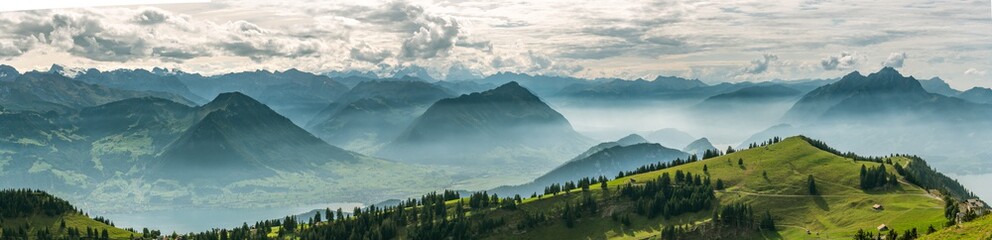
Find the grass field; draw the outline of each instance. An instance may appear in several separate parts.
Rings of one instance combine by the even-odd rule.
[[[673,173],[678,170],[701,174],[705,165],[708,171],[704,174],[715,180],[722,179],[727,187],[725,191],[717,191],[721,204],[744,202],[751,204],[757,212],[769,211],[775,217],[781,237],[788,239],[804,238],[849,239],[858,229],[873,230],[881,223],[899,231],[915,227],[919,230],[924,230],[931,225],[938,228],[943,222],[943,201],[920,188],[902,181],[899,187],[880,191],[864,191],[859,188],[859,172],[862,164],[870,167],[881,165],[873,162],[854,161],[820,150],[798,137],[792,137],[773,145],[745,150],[722,156],[659,171],[642,174],[614,180],[610,184],[625,184],[632,178],[639,182],[653,179],[665,172]],[[820,195],[808,195],[807,179],[810,174],[814,177]],[[892,161],[904,165],[911,164],[907,158],[893,157]],[[878,211],[870,208],[875,204],[883,204],[884,210]],[[894,173],[893,165],[887,165],[887,170]],[[744,160],[740,166],[737,160]]]
[[[923,236],[919,239],[926,240],[962,239],[988,240],[992,239],[992,215],[987,215],[973,221],[946,228],[933,234]]]

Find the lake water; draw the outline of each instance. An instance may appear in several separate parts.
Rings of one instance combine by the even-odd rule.
[[[356,207],[365,207],[359,203],[331,203],[329,204],[316,204],[304,206],[292,207],[268,208],[239,209],[221,208],[195,208],[129,213],[95,214],[109,219],[114,222],[117,227],[124,228],[133,228],[139,231],[143,228],[158,229],[164,234],[198,232],[205,231],[215,228],[228,228],[239,227],[246,222],[250,225],[257,221],[281,218],[290,215],[295,215],[305,213],[315,209],[331,208],[333,210],[340,208],[344,211],[349,212]]]

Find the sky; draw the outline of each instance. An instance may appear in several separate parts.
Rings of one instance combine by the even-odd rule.
[[[611,77],[630,79],[670,75],[699,79],[709,83],[787,79],[835,78],[856,70],[867,74],[887,65],[924,80],[937,75],[961,91],[975,86],[992,87],[992,8],[989,1],[844,1],[822,0],[794,1],[534,1],[512,0],[474,1],[449,0],[429,1],[215,1],[199,3],[0,12],[0,62],[23,70],[46,69],[53,63],[72,67],[108,69],[166,67],[207,74],[263,69],[278,70],[293,68],[315,72],[356,70],[387,74],[415,66],[426,68],[433,77],[489,75],[502,71],[590,78]]]

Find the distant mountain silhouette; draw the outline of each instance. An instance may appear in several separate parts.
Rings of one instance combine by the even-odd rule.
[[[439,81],[428,73],[427,69],[419,66],[413,65],[414,66],[409,66],[401,68],[393,74],[392,78],[398,79],[402,79],[410,77],[423,80],[423,81],[432,82]]]
[[[683,151],[689,154],[694,154],[702,158],[706,150],[714,151],[719,150],[713,146],[707,138],[701,138],[695,141],[694,141],[683,148],[682,151]]]
[[[975,87],[961,93],[957,97],[976,103],[988,104],[992,104],[992,89],[979,87]]]
[[[576,85],[581,85],[592,84],[599,81],[594,81],[562,76],[531,75],[524,73],[500,72],[475,81],[485,84],[489,84],[502,85],[511,82],[515,82],[531,91],[538,96],[547,97],[553,96],[564,88]]]
[[[956,90],[950,87],[951,86],[938,77],[934,77],[928,80],[919,80],[922,87],[927,91],[931,93],[941,94],[942,95],[952,97],[957,95],[961,93],[961,91]]]
[[[574,181],[586,177],[595,178],[601,176],[613,179],[620,171],[629,171],[648,164],[663,162],[669,162],[678,158],[685,159],[690,155],[684,152],[666,147],[656,143],[639,143],[631,145],[617,145],[603,149],[587,156],[567,162],[530,182],[519,186],[507,186],[498,188],[491,191],[501,195],[519,194],[524,195],[536,192],[540,194],[544,187],[554,183],[561,183],[567,181]]]
[[[124,69],[102,72],[96,69],[90,69],[77,75],[74,79],[92,84],[102,85],[108,87],[127,90],[148,91],[171,93],[182,96],[198,104],[202,104],[208,102],[204,98],[191,92],[188,87],[175,76],[171,75],[158,75],[143,69],[136,69],[134,70]]]
[[[199,96],[215,96],[221,93],[238,91],[254,98],[264,103],[281,114],[293,120],[295,124],[304,125],[318,112],[344,93],[348,91],[348,87],[323,75],[318,75],[293,69],[271,72],[262,70],[247,72],[230,73],[221,75],[205,77],[198,74],[178,73],[172,73]]]
[[[816,89],[803,96],[786,114],[784,120],[791,122],[805,122],[817,120],[827,120],[843,118],[852,119],[865,119],[875,116],[911,115],[917,118],[945,118],[949,117],[961,119],[982,117],[988,115],[988,110],[962,100],[928,92],[921,86],[920,82],[912,77],[904,77],[892,68],[886,67],[877,72],[864,76],[857,72],[850,73],[837,82]]]
[[[570,123],[561,115],[528,90],[515,82],[511,82],[491,90],[445,99],[436,102],[411,124],[399,137],[386,147],[384,154],[388,157],[419,162],[446,163],[464,162],[467,160],[498,149],[534,149],[538,151],[550,151],[572,155],[577,154],[589,141],[573,130]],[[533,161],[555,161],[543,157]],[[537,156],[521,156],[527,158],[533,158]]]
[[[708,85],[696,79],[687,79],[675,77],[658,76],[654,81],[649,81],[641,79],[633,80],[623,80],[617,79],[598,84],[578,84],[570,86],[561,90],[557,95],[564,97],[605,98],[621,99],[636,98],[664,98],[668,95],[677,95],[684,94],[684,90],[707,87]]]
[[[429,83],[418,81],[377,81],[361,82],[323,110],[306,126],[312,133],[334,145],[362,152],[371,152],[380,146],[396,138],[400,133],[432,104],[441,99],[454,96],[444,89]]]
[[[631,134],[616,141],[610,142],[606,142],[598,144],[590,148],[581,154],[573,158],[569,161],[574,161],[580,159],[586,158],[605,149],[617,146],[628,146],[643,143],[648,143],[650,142],[639,135],[635,134]]]
[[[99,105],[124,99],[150,96],[162,98],[188,105],[194,105],[194,103],[180,96],[170,93],[124,90],[86,83],[56,74],[36,72],[28,72],[9,82],[0,82],[0,103],[10,110],[26,110],[42,112],[48,111],[65,112],[75,109]]]
[[[664,128],[645,134],[646,139],[647,139],[651,142],[659,143],[665,146],[685,146],[695,140],[696,138],[687,133],[674,128]]]
[[[211,102],[197,109],[198,115],[202,117],[162,152],[150,173],[157,177],[176,179],[227,179],[232,180],[272,175],[278,171],[305,171],[319,165],[332,161],[352,162],[357,160],[356,154],[332,146],[293,124],[290,120],[280,115],[263,104],[241,93],[234,92],[220,94]]]
[[[704,102],[726,101],[758,101],[781,98],[789,98],[797,96],[801,94],[800,91],[778,84],[771,84],[769,85],[759,85],[747,87],[727,93],[720,94],[707,98]]]

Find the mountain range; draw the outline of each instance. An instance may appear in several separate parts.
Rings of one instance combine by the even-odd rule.
[[[958,98],[930,92],[924,88],[920,81],[911,76],[903,76],[893,68],[887,67],[866,76],[854,71],[836,82],[822,86],[804,95],[784,115],[782,122],[787,124],[777,125],[755,134],[748,141],[774,136],[801,134],[812,136],[832,142],[846,149],[873,154],[882,154],[881,149],[920,155],[932,159],[935,165],[961,172],[985,171],[984,169],[992,169],[992,165],[980,162],[952,163],[949,159],[981,159],[992,156],[992,152],[983,150],[983,145],[992,144],[987,136],[992,133],[992,106]]]
[[[149,96],[163,98],[188,105],[195,105],[191,101],[181,96],[172,93],[126,90],[114,88],[82,82],[57,74],[32,71],[17,76],[12,80],[0,82],[0,104],[11,110],[23,110],[41,112],[53,111],[63,113],[86,107],[90,107],[124,99]]]
[[[864,76],[857,72],[850,73],[837,82],[829,84],[812,91],[801,98],[785,115],[785,120],[800,122],[818,120],[826,120],[840,118],[857,118],[864,119],[908,114],[915,118],[928,119],[940,118],[944,120],[965,120],[992,117],[992,112],[989,108],[960,99],[927,92],[917,80],[911,77],[904,77],[893,68],[886,67],[877,72]]]

